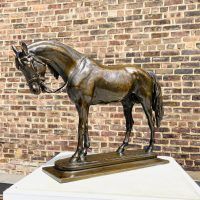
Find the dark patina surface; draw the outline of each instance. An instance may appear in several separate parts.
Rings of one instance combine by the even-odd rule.
[[[161,88],[153,72],[148,72],[138,67],[129,64],[112,66],[105,66],[100,64],[78,52],[72,48],[56,41],[40,41],[27,46],[24,42],[21,46],[22,50],[18,51],[15,47],[12,47],[16,57],[15,56],[16,67],[23,72],[32,93],[38,95],[42,92],[53,92],[45,85],[45,76],[46,68],[49,68],[52,74],[57,78],[61,76],[66,85],[66,90],[71,100],[75,105],[79,116],[78,135],[78,142],[76,151],[71,158],[61,162],[56,162],[56,169],[59,170],[67,169],[67,165],[74,166],[78,166],[82,163],[90,164],[87,161],[87,151],[90,146],[88,131],[88,120],[89,106],[97,104],[104,104],[112,102],[121,102],[122,104],[126,121],[126,131],[124,140],[120,147],[116,150],[119,157],[113,160],[120,159],[123,161],[125,147],[128,146],[129,139],[134,122],[132,115],[132,109],[135,103],[140,103],[142,106],[147,118],[151,134],[149,144],[145,150],[144,154],[152,155],[150,154],[153,150],[154,143],[155,125],[159,127],[164,114],[163,107]]]

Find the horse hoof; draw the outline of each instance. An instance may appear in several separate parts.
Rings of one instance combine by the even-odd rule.
[[[79,157],[74,157],[72,156],[69,161],[70,163],[74,164],[78,162],[79,161]]]
[[[146,153],[152,153],[153,151],[153,146],[148,146],[145,150]]]
[[[116,152],[119,154],[123,154],[124,150],[124,148],[120,146],[117,150]]]

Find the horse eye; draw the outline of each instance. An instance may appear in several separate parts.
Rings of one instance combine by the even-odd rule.
[[[28,59],[26,59],[30,62],[34,60],[33,59],[32,57],[28,57]]]
[[[22,62],[25,64],[28,64],[28,61],[26,60]]]
[[[37,70],[36,66],[33,65],[33,69],[36,71]]]

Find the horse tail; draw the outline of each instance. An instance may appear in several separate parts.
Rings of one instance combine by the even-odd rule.
[[[159,127],[160,127],[161,120],[163,119],[164,112],[163,103],[161,87],[157,79],[155,74],[152,72],[148,72],[150,76],[151,76],[153,80],[153,84],[152,99],[152,108],[155,113],[156,122],[156,126]]]

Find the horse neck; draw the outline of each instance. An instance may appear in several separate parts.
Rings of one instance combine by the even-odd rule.
[[[62,80],[68,81],[69,76],[72,72],[76,66],[78,62],[83,56],[82,54],[67,46],[59,43],[52,43],[48,44],[47,42],[39,45],[31,50],[29,51],[31,51],[38,56],[51,67],[64,79]]]

